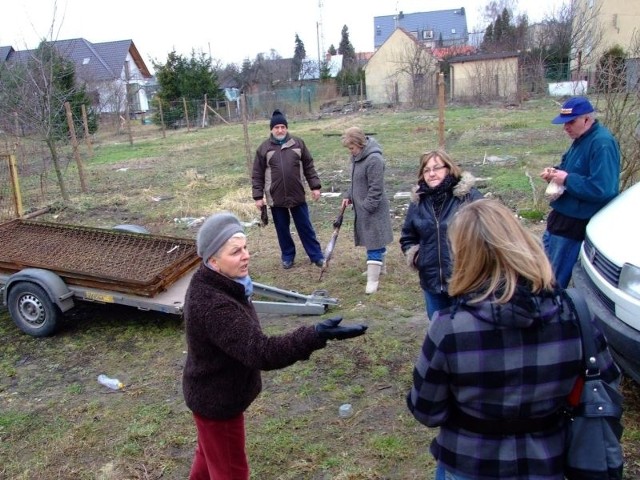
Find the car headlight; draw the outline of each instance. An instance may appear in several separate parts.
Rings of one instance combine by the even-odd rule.
[[[640,268],[634,265],[627,263],[625,263],[622,268],[619,278],[619,289],[637,299],[640,299]]]

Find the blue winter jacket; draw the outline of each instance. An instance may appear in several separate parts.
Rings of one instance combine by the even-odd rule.
[[[550,203],[551,208],[566,216],[579,219],[589,219],[619,193],[620,158],[620,151],[618,143],[609,130],[596,120],[592,127],[581,136],[574,140],[571,146],[563,156],[561,164],[556,167],[569,173],[565,181],[566,190],[558,199]]]

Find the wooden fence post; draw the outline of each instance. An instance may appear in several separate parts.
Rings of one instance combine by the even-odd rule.
[[[21,217],[23,214],[23,208],[17,168],[16,159],[15,155],[9,154],[7,159],[9,164],[9,174],[11,181],[13,195],[13,199],[15,210],[17,217]]]
[[[73,155],[76,161],[80,178],[81,190],[85,194],[87,191],[86,181],[85,179],[84,166],[81,158],[79,154],[77,137],[76,136],[72,113],[69,101],[64,103],[66,114],[67,120],[73,148]]]
[[[187,98],[183,97],[183,104],[185,120],[186,120],[187,132],[190,132],[190,125],[188,115],[188,111],[186,99]]]
[[[438,130],[439,140],[439,144],[440,148],[445,149],[445,136],[444,132],[445,120],[445,110],[444,79],[444,75],[441,71],[438,76],[438,94],[439,126]]]
[[[247,109],[246,102],[246,97],[243,92],[240,97],[241,109],[242,120],[244,137],[246,160],[247,164],[247,168],[249,175],[251,175],[252,169],[251,149],[250,149],[248,129]]]
[[[86,111],[86,107],[82,103],[81,108],[83,123],[84,130],[85,142],[88,148],[90,156],[93,156],[93,150],[89,132],[88,124],[88,120]]]
[[[204,96],[203,119],[202,120],[202,128],[206,127],[205,126],[205,118],[206,120],[208,101],[207,99],[208,97],[206,93]]]
[[[163,115],[162,101],[158,96],[157,98],[159,109],[160,121],[161,125],[162,133],[163,138],[166,138],[166,128]]]

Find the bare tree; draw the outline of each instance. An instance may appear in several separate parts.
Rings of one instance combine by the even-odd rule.
[[[80,110],[80,104],[89,105],[89,100],[85,85],[77,82],[74,64],[65,58],[55,47],[54,35],[56,23],[57,2],[53,2],[53,15],[47,39],[43,37],[37,49],[28,51],[28,55],[18,56],[14,61],[10,58],[0,66],[0,117],[15,118],[22,131],[15,131],[16,136],[24,132],[44,142],[50,152],[52,165],[55,173],[62,198],[65,203],[70,201],[64,178],[59,147],[69,140],[69,129],[64,103],[69,102],[73,109]]]
[[[481,9],[481,17],[485,24],[493,22],[502,14],[505,9],[509,12],[510,16],[513,16],[517,8],[518,4],[518,0],[489,0]]]
[[[393,74],[397,83],[402,84],[408,91],[408,96],[413,107],[416,108],[423,108],[428,105],[435,103],[435,95],[436,75],[438,71],[438,62],[433,55],[430,49],[426,48],[417,42],[406,43],[406,45],[396,58],[396,67]],[[393,93],[397,98],[397,94],[394,87]]]
[[[638,130],[640,106],[640,84],[638,75],[640,64],[640,37],[636,29],[628,45],[611,45],[607,51],[603,51],[605,22],[610,21],[609,17],[601,14],[601,3],[584,0],[571,1],[569,16],[572,21],[572,26],[570,42],[571,78],[578,80],[588,80],[593,99],[601,121],[608,127],[620,143],[622,159],[620,183],[622,190],[640,180],[640,136]]]
[[[56,175],[62,198],[67,203],[70,199],[62,172],[58,147],[61,136],[58,127],[64,115],[64,103],[70,92],[61,92],[57,87],[59,77],[65,68],[65,60],[59,57],[51,43],[42,40],[39,48],[31,53],[30,57],[26,61],[13,64],[4,64],[2,72],[2,82],[0,82],[0,115],[7,116],[15,116],[25,132],[35,135],[44,141],[50,151],[53,167]]]
[[[599,47],[602,43],[603,33],[602,27],[598,19],[600,12],[600,5],[595,3],[592,5],[586,1],[573,1],[568,8],[572,24],[571,37],[570,41],[571,49],[570,59],[572,75],[573,79],[579,80],[588,77],[589,71],[597,62],[597,52]]]
[[[601,120],[619,141],[622,159],[620,184],[621,189],[625,189],[640,180],[640,34],[636,30],[627,49],[620,58],[605,54],[600,59],[597,75],[601,81],[599,85],[600,94],[595,96],[597,109]],[[619,46],[611,50],[615,51],[623,50]]]

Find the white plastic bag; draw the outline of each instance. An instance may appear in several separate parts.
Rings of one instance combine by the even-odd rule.
[[[545,196],[551,201],[553,201],[560,197],[564,192],[566,188],[562,185],[560,185],[554,182],[549,182],[545,191]]]

